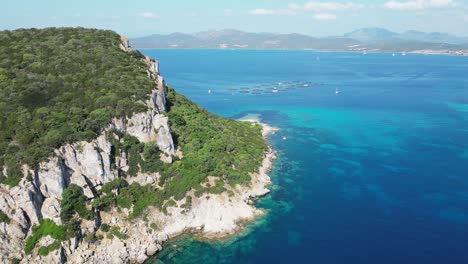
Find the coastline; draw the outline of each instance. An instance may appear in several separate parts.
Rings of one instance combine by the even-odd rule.
[[[276,152],[269,146],[265,152],[261,165],[256,172],[251,173],[251,182],[250,186],[236,186],[234,189],[229,186],[225,186],[228,190],[234,193],[230,195],[226,191],[219,194],[205,194],[199,198],[192,196],[193,202],[192,207],[188,212],[184,212],[175,206],[168,209],[168,216],[159,216],[165,219],[167,223],[163,229],[169,238],[174,238],[185,233],[197,234],[197,237],[206,240],[216,240],[225,238],[240,232],[245,228],[245,224],[250,223],[267,212],[257,208],[253,205],[253,201],[269,193],[268,185],[271,185],[271,180],[268,174],[272,170],[273,162],[276,158]],[[256,123],[262,126],[262,136],[266,140],[274,128],[255,119],[238,119],[241,121]],[[187,216],[191,216],[191,219],[187,221]],[[182,224],[186,227],[181,228]]]
[[[171,198],[164,200],[160,206],[147,206],[141,217],[131,218],[135,204],[127,207],[114,207],[101,210],[85,204],[96,212],[95,217],[91,219],[79,219],[79,233],[71,238],[57,239],[50,234],[39,237],[36,248],[32,254],[24,254],[23,247],[33,225],[39,225],[41,219],[48,219],[57,226],[62,226],[60,213],[62,194],[70,184],[75,184],[83,191],[83,195],[89,202],[99,197],[96,193],[104,185],[119,177],[117,170],[111,166],[113,160],[111,140],[107,136],[107,130],[90,142],[84,141],[64,145],[54,151],[48,160],[40,163],[38,171],[33,171],[25,165],[23,174],[34,175],[34,182],[29,181],[26,177],[16,187],[0,186],[7,190],[0,195],[0,208],[14,221],[0,225],[7,235],[8,246],[1,248],[0,260],[11,259],[21,259],[21,263],[35,262],[40,263],[143,263],[160,251],[165,242],[182,234],[195,234],[205,239],[221,239],[232,235],[244,229],[246,224],[265,214],[264,210],[255,207],[253,200],[268,193],[271,181],[268,175],[276,154],[269,145],[266,149],[263,144],[258,150],[264,150],[263,159],[255,171],[250,173],[250,184],[245,186],[232,186],[220,177],[208,176],[202,186],[217,184],[223,186],[222,193],[195,193],[194,189],[185,194],[185,198],[179,201]],[[150,93],[150,98],[146,103],[149,111],[136,114],[123,120],[114,118],[107,129],[128,133],[142,143],[155,142],[164,153],[163,162],[170,162],[164,157],[177,154],[170,131],[168,118],[161,114],[165,108],[166,86],[164,79],[159,73],[159,63],[146,56],[140,60],[146,65],[148,77],[155,85]],[[145,173],[140,171],[128,180],[128,184],[151,185],[159,188],[160,173]],[[129,157],[125,154],[115,157],[116,164],[125,172],[129,169]],[[120,36],[121,43],[119,47],[124,53],[132,51],[125,37]],[[265,140],[273,128],[256,120],[262,127],[261,134]],[[46,254],[41,254],[40,250],[51,246],[55,247]],[[244,138],[242,142],[248,144],[249,138]]]
[[[182,235],[190,235],[201,240],[222,240],[244,231],[248,225],[258,218],[266,214],[266,210],[255,208],[254,201],[270,192],[268,186],[272,183],[268,174],[272,168],[273,162],[276,158],[276,152],[268,145],[261,164],[256,172],[251,173],[251,184],[247,186],[237,186],[233,188],[229,186],[225,186],[228,191],[218,194],[204,194],[197,198],[193,192],[189,194],[192,198],[192,206],[188,209],[184,208],[183,203],[179,201],[176,206],[167,207],[167,215],[154,207],[149,207],[144,217],[127,221],[129,210],[124,208],[120,210],[114,209],[109,212],[101,212],[102,221],[120,227],[120,232],[128,236],[124,241],[116,237],[109,239],[103,239],[99,244],[81,243],[74,251],[70,260],[74,263],[100,263],[104,262],[121,263],[123,259],[138,263],[146,263],[150,260],[157,260],[157,254],[169,240],[175,239]],[[262,136],[266,139],[276,129],[266,124],[262,123],[256,118],[243,118],[239,120],[256,123],[262,126]]]
[[[240,51],[244,50],[247,51],[251,50],[256,51],[310,51],[324,53],[355,53],[359,54],[365,52],[369,54],[378,54],[399,53],[406,52],[407,54],[424,55],[437,55],[458,56],[463,57],[468,56],[468,50],[436,50],[426,49],[405,51],[403,50],[385,50],[387,51],[381,50],[328,50],[306,49],[274,49],[236,48],[228,48],[224,49],[220,48],[134,48],[140,50],[227,50]]]

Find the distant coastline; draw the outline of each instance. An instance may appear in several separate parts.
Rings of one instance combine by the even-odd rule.
[[[206,31],[191,34],[175,33],[165,35],[157,34],[132,39],[132,44],[134,48],[143,50],[148,49],[210,49],[233,50],[309,50],[325,52],[350,52],[373,53],[387,52],[429,54],[441,54],[463,56],[468,56],[468,38],[435,32],[429,33],[414,31],[409,31],[398,33],[380,28],[364,28],[338,36],[322,37],[315,37],[307,35],[294,33],[288,34],[262,33],[253,33],[230,29]]]
[[[382,54],[403,53],[417,55],[436,55],[459,56],[468,56],[468,50],[436,50],[426,49],[410,51],[387,51],[365,50],[327,50],[305,49],[280,49],[282,48],[274,49],[246,48],[136,48],[134,49],[143,50],[217,50],[248,51],[309,51],[325,53],[357,53],[378,54]]]

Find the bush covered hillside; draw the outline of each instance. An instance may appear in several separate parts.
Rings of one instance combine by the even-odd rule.
[[[8,175],[15,176],[19,175],[19,164],[26,163],[33,167],[50,153],[52,149],[65,143],[91,139],[100,133],[102,128],[110,121],[112,116],[124,116],[145,110],[145,106],[139,102],[147,96],[152,84],[146,75],[146,66],[139,60],[141,56],[137,51],[130,56],[119,49],[120,36],[114,32],[90,29],[52,28],[41,30],[32,30],[0,31],[0,167],[7,163],[9,170]],[[14,184],[15,177],[10,177],[10,184]]]
[[[141,61],[142,56],[138,51],[125,52],[119,48],[120,36],[112,31],[76,28],[52,28],[40,30],[33,29],[0,32],[0,168],[8,168],[8,177],[0,174],[0,184],[17,185],[22,176],[19,165],[26,164],[35,169],[39,162],[52,154],[52,150],[66,143],[94,139],[100,134],[113,117],[123,117],[148,110],[143,103],[155,85],[148,77],[146,64]],[[132,208],[136,217],[148,205],[162,206],[168,199],[182,200],[191,189],[198,195],[206,191],[218,193],[224,191],[226,186],[250,183],[250,172],[258,171],[267,145],[261,134],[261,127],[256,124],[234,121],[210,113],[176,92],[168,87],[166,102],[170,128],[176,147],[182,151],[182,158],[175,157],[172,163],[163,163],[160,158],[161,152],[154,142],[142,143],[136,138],[119,131],[109,131],[106,138],[112,145],[112,164],[123,152],[128,159],[129,170],[117,172],[120,178],[104,185],[98,193],[98,197],[92,201],[84,200],[79,187],[74,186],[73,192],[62,198],[62,210],[63,222],[67,223],[76,213],[83,218],[93,217],[83,208],[91,206],[104,210],[117,206]],[[161,189],[151,186],[129,185],[125,179],[143,173],[160,173],[159,185]],[[205,185],[208,176],[219,177],[215,185]]]

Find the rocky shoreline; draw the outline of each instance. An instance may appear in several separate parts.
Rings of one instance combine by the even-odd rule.
[[[29,255],[24,252],[26,238],[32,235],[34,226],[38,226],[42,219],[48,219],[57,226],[62,225],[60,214],[62,194],[67,187],[73,184],[81,188],[86,200],[90,202],[97,198],[97,191],[105,184],[118,178],[118,170],[129,171],[129,157],[123,152],[118,156],[112,157],[112,144],[108,138],[116,135],[111,131],[117,131],[131,135],[141,142],[155,142],[161,152],[161,161],[171,163],[173,157],[182,157],[180,150],[176,149],[172,137],[168,117],[164,115],[166,108],[166,86],[163,78],[159,73],[159,63],[145,56],[142,60],[146,65],[148,78],[155,83],[155,88],[150,91],[150,99],[145,103],[149,110],[123,119],[114,119],[106,130],[98,137],[90,142],[83,141],[58,147],[48,160],[42,162],[34,169],[24,165],[22,169],[24,176],[18,185],[13,187],[0,184],[0,209],[8,221],[0,222],[0,263],[33,263],[142,263],[162,249],[162,244],[169,239],[185,233],[196,233],[206,239],[219,239],[233,234],[243,229],[243,223],[249,222],[264,214],[263,210],[254,207],[252,200],[269,193],[268,187],[271,183],[268,173],[271,169],[276,153],[269,147],[264,154],[263,161],[257,172],[250,173],[251,181],[249,186],[237,186],[223,185],[227,191],[217,194],[205,193],[198,197],[193,191],[188,193],[190,200],[190,206],[186,206],[186,200],[165,207],[165,212],[150,206],[142,217],[129,219],[132,208],[113,208],[109,212],[97,211],[93,219],[82,219],[79,228],[81,234],[64,241],[57,241],[49,235],[39,238],[37,245],[41,247],[57,246],[57,250],[52,250],[44,256],[39,254],[37,246]],[[160,173],[145,173],[139,172],[136,176],[127,178],[129,183],[158,186]],[[126,52],[132,51],[126,38],[121,37],[120,49]],[[266,138],[274,129],[262,123],[262,136]],[[114,235],[105,234],[101,227],[105,224],[113,229]],[[206,184],[213,184],[220,179],[209,176]],[[5,167],[3,173],[8,178]]]
[[[85,243],[80,245],[69,260],[73,263],[118,263],[133,262],[142,263],[162,249],[164,242],[183,234],[195,234],[201,238],[209,240],[220,239],[233,235],[243,230],[246,224],[265,214],[263,210],[256,208],[253,204],[253,200],[270,193],[267,187],[272,183],[268,175],[276,158],[276,152],[270,148],[265,152],[262,164],[257,172],[251,174],[251,185],[233,188],[225,186],[234,193],[229,195],[228,191],[218,194],[205,194],[200,197],[191,194],[192,200],[192,206],[188,211],[176,205],[167,209],[167,215],[155,208],[149,208],[144,219],[136,219],[129,222],[125,216],[129,214],[125,208],[119,213],[117,209],[101,215],[103,223],[107,223],[121,227],[121,231],[129,236],[125,241],[115,238],[111,240],[105,238],[98,246]],[[262,123],[262,135],[266,138],[274,128]],[[155,223],[158,229],[150,231],[151,227],[147,223]]]

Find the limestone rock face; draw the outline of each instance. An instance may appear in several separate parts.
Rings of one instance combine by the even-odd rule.
[[[87,182],[90,188],[94,188],[96,186],[110,181],[116,178],[116,174],[110,167],[111,143],[106,139],[106,135],[102,134],[96,139],[90,142],[79,142],[72,145],[67,145],[62,147],[57,151],[57,155],[61,156],[67,168],[67,173],[74,178],[81,176],[85,178],[73,181],[84,188],[83,182]]]
[[[34,256],[36,257],[28,256],[23,259],[21,263],[30,263],[47,264],[54,263],[61,264],[66,263],[67,259],[63,248],[62,247],[57,250],[55,250],[51,252],[46,256]]]
[[[154,101],[156,107],[160,113],[165,112],[166,112],[166,93],[167,93],[166,89],[166,85],[163,77],[159,75],[157,81],[158,85],[158,89],[156,91],[156,97]]]
[[[127,221],[128,209],[122,209],[122,213],[115,210],[109,212],[97,212],[96,219],[82,221],[80,226],[83,234],[95,232],[101,223],[121,227],[120,231],[127,234],[128,238],[124,241],[117,238],[104,238],[97,242],[90,242],[78,236],[62,242],[60,249],[50,252],[48,256],[40,256],[36,253],[26,256],[23,249],[26,237],[31,234],[33,225],[37,225],[41,219],[50,219],[60,226],[60,202],[63,191],[72,183],[82,187],[85,196],[90,200],[95,199],[100,186],[117,178],[119,169],[125,171],[129,169],[128,155],[124,151],[115,157],[110,137],[118,138],[112,131],[116,130],[133,136],[143,143],[154,142],[162,152],[161,161],[172,162],[172,157],[176,152],[166,111],[166,102],[167,88],[164,79],[160,74],[159,63],[146,57],[142,60],[148,66],[147,73],[154,85],[148,100],[143,103],[149,107],[146,112],[119,119],[115,118],[104,132],[98,137],[90,142],[84,141],[61,146],[46,160],[38,164],[33,170],[23,165],[24,177],[18,186],[12,187],[0,184],[0,209],[11,220],[7,223],[0,223],[0,263],[7,263],[14,258],[22,259],[22,263],[142,263],[162,249],[161,243],[187,229],[204,227],[207,232],[220,233],[235,228],[236,220],[251,218],[260,213],[247,204],[244,198],[233,200],[223,196],[213,196],[211,200],[205,198],[195,199],[193,208],[187,212],[181,209],[170,208],[171,216],[164,215],[156,208],[150,208],[149,216],[151,223],[157,223],[158,229],[153,230],[143,218]],[[148,184],[157,185],[160,177],[159,173],[147,174],[140,173],[134,177],[128,179],[129,183],[136,182],[143,185]],[[127,38],[121,37],[120,49],[126,52],[131,51]],[[40,240],[40,245],[48,245],[54,241],[47,237]],[[5,166],[2,174],[7,175]],[[179,151],[178,156],[183,157]]]
[[[41,213],[41,209],[43,201],[43,197],[38,189],[30,182],[22,180],[19,185],[9,189],[5,188],[8,191],[0,191],[0,209],[11,219],[23,228],[28,228],[33,224],[37,224],[42,217]]]
[[[149,108],[148,112],[135,114],[131,117],[124,120],[120,119],[114,119],[110,127],[127,133],[138,138],[139,141],[145,143],[152,141],[156,142],[161,151],[168,155],[162,159],[166,162],[171,162],[172,158],[167,158],[175,154],[175,149],[173,139],[170,131],[168,119],[163,113],[167,111],[166,104],[166,99],[167,91],[166,84],[163,77],[159,73],[159,65],[157,61],[152,60],[148,57],[144,57],[143,62],[147,64],[150,78],[154,81],[157,88],[152,90],[149,99],[146,103]],[[124,168],[127,164],[120,164]]]
[[[30,182],[23,179],[18,186],[11,188],[4,186],[0,186],[0,210],[7,215],[10,220],[10,223],[0,223],[0,240],[2,241],[0,244],[0,263],[9,263],[10,259],[15,258],[21,259],[23,254],[24,240],[29,230],[33,224],[37,224],[42,217],[41,209],[43,202],[43,198],[40,191]]]
[[[45,197],[49,197],[60,198],[63,191],[67,185],[65,177],[66,177],[66,174],[63,162],[59,157],[52,157],[46,162],[41,162],[39,166],[38,177],[38,181],[41,193]]]
[[[161,115],[157,115],[153,118],[152,125],[154,129],[155,136],[155,140],[159,148],[160,149],[167,154],[171,155],[175,154],[175,149],[172,137],[170,131],[169,126],[168,117]]]
[[[60,203],[58,199],[54,197],[49,197],[44,200],[41,210],[42,216],[43,218],[47,218],[53,220],[56,224],[60,225],[61,224],[60,213]]]
[[[129,43],[129,39],[124,36],[120,36],[120,40],[121,42],[119,48],[120,46],[120,49],[126,52],[128,52],[130,48]]]
[[[137,138],[141,142],[145,143],[155,141],[158,146],[160,150],[169,155],[175,155],[175,149],[172,137],[169,126],[168,118],[162,114],[158,114],[155,112],[150,113],[148,112],[146,113],[142,113],[136,114],[129,119],[125,131],[129,134]]]

